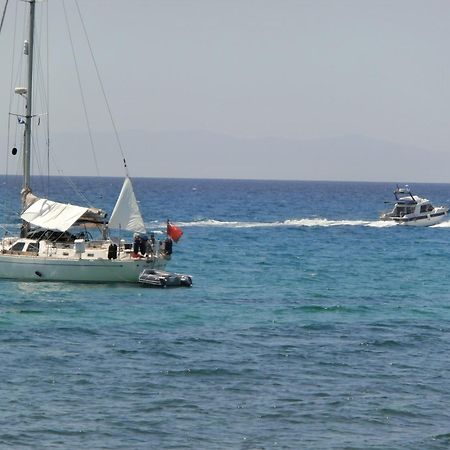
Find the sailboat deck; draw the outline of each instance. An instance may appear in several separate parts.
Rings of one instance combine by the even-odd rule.
[[[29,258],[48,258],[66,260],[103,260],[112,259],[120,261],[143,259],[148,260],[167,259],[166,255],[154,254],[143,256],[137,256],[133,254],[132,250],[122,246],[118,246],[116,258],[111,258],[108,254],[111,241],[87,241],[82,243],[82,251],[74,242],[60,243],[43,240],[37,241],[23,238],[9,243],[10,245],[3,245],[2,254],[14,255]]]

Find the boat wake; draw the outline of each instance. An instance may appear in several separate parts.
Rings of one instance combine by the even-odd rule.
[[[450,220],[448,220],[432,226],[431,228],[450,228]]]
[[[304,218],[302,219],[289,219],[284,221],[268,222],[232,221],[222,221],[210,219],[205,219],[189,222],[180,222],[179,225],[183,227],[209,227],[232,228],[256,228],[289,227],[328,227],[351,226],[358,226],[378,228],[384,228],[396,226],[396,224],[392,222],[377,220],[378,221],[356,220],[332,220],[321,218]],[[450,222],[448,226],[450,227]]]

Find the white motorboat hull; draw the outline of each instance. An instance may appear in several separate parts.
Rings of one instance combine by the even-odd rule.
[[[49,257],[35,256],[8,255],[2,254],[0,258],[0,278],[30,281],[56,281],[113,283],[118,282],[138,282],[139,276],[144,269],[164,269],[166,261],[162,259],[136,259],[118,260],[98,259],[94,260],[84,259],[58,259]]]
[[[407,226],[426,227],[435,225],[442,222],[446,217],[447,214],[442,214],[442,215],[426,217],[416,218],[407,220],[403,219],[391,219],[395,222],[400,225]]]

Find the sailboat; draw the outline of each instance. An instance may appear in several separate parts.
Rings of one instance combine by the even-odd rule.
[[[24,124],[23,147],[23,179],[21,193],[21,228],[17,236],[6,235],[0,242],[0,278],[34,281],[59,281],[108,283],[113,282],[138,282],[139,275],[146,269],[163,269],[171,257],[170,252],[155,250],[146,239],[146,230],[130,177],[127,172],[120,194],[110,217],[101,209],[62,203],[36,196],[32,191],[31,180],[31,162],[33,119],[33,89],[35,14],[36,0],[28,0],[28,22],[27,39],[24,44],[24,56],[27,66],[26,86],[16,88],[14,92],[25,99],[24,113],[17,116]],[[134,233],[134,242],[126,243],[124,239],[111,238],[111,230],[119,230],[119,235],[124,232]],[[94,228],[99,229],[100,239],[92,239],[90,232]],[[83,231],[77,234],[73,231],[80,227]]]

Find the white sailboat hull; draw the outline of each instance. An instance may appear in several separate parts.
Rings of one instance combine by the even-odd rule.
[[[5,279],[11,279],[29,281],[56,281],[113,283],[132,282],[138,282],[138,278],[141,272],[145,269],[164,269],[166,260],[161,259],[155,259],[151,260],[143,259],[116,260],[100,259],[93,260],[83,259],[52,259],[51,257],[10,255],[4,254],[0,256],[0,278]]]

